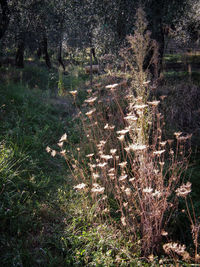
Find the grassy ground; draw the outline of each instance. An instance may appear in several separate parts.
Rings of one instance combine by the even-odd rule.
[[[74,112],[72,97],[51,97],[51,92],[45,87],[51,74],[43,68],[27,66],[23,72],[3,69],[0,89],[0,200],[1,204],[0,209],[0,263],[5,266],[84,266],[90,263],[90,266],[114,266],[115,256],[121,259],[121,263],[129,261],[133,258],[128,249],[133,245],[125,241],[125,237],[119,233],[115,233],[112,227],[98,222],[94,223],[92,203],[84,196],[80,196],[72,190],[73,181],[64,161],[58,157],[50,157],[45,150],[47,145],[56,148],[56,144],[64,132],[68,133],[70,141],[74,145],[79,142],[78,130],[74,126],[73,116]],[[78,86],[80,82],[75,74],[70,76],[73,85]],[[78,106],[82,104],[84,97],[84,91],[79,90]],[[69,79],[63,77],[63,87],[68,87]],[[21,72],[20,79],[15,80]]]

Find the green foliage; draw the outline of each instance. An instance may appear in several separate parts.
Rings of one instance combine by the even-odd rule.
[[[131,240],[128,240],[128,236],[123,236],[121,232],[112,226],[105,223],[98,223],[98,220],[94,218],[96,206],[91,206],[91,201],[87,197],[82,194],[75,194],[70,191],[68,198],[69,199],[67,209],[71,217],[66,218],[66,224],[65,230],[61,238],[63,249],[67,254],[65,257],[65,262],[66,266],[117,266],[130,266],[131,263],[136,263],[136,257],[138,257],[136,250],[133,246]],[[64,195],[66,198],[66,192],[61,190],[59,194],[62,200]],[[130,249],[136,252],[130,253]]]
[[[43,204],[47,197],[51,199],[55,193],[57,186],[64,182],[65,173],[55,171],[55,164],[63,165],[60,163],[53,163],[49,158],[45,150],[47,143],[54,143],[62,133],[63,129],[63,124],[56,118],[60,112],[48,104],[42,95],[42,91],[31,91],[21,85],[16,85],[10,84],[9,86],[1,85],[0,90],[0,117],[1,121],[0,128],[0,200],[1,204],[0,209],[0,214],[1,224],[0,231],[1,235],[0,242],[3,249],[1,253],[1,263],[6,264],[8,266],[20,264],[28,265],[30,260],[32,260],[30,239],[31,233],[42,232],[41,221],[44,216],[39,213]]]

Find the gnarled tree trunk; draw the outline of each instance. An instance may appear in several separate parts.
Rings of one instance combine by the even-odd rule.
[[[65,66],[62,59],[62,40],[60,40],[58,51],[58,61],[59,63],[62,67],[65,72]]]
[[[15,65],[20,68],[23,68],[24,66],[24,52],[25,48],[24,39],[20,39],[22,40],[19,40],[17,49],[15,61]]]
[[[0,40],[3,37],[8,27],[9,23],[9,10],[7,2],[7,0],[0,0],[0,2],[2,13],[0,19]]]
[[[42,50],[46,64],[48,68],[51,68],[51,63],[50,58],[48,52],[48,43],[46,35],[43,36],[42,45]]]

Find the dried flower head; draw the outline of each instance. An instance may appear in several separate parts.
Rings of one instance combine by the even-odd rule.
[[[164,248],[165,253],[170,254],[172,252],[174,252],[178,254],[179,255],[180,255],[184,254],[186,247],[187,246],[183,245],[177,243],[169,242],[171,243],[167,243],[163,245],[163,250]]]
[[[116,132],[118,133],[116,134],[123,135],[124,135],[130,131],[128,129],[124,129]]]
[[[54,157],[56,156],[56,151],[54,150],[51,151],[51,156]]]
[[[106,124],[104,127],[104,129],[111,130],[112,130],[116,127],[114,125],[110,125]]]
[[[142,110],[146,108],[147,107],[149,106],[145,104],[140,104],[142,105],[135,105],[134,108],[136,110]]]
[[[103,163],[99,163],[97,166],[101,168],[103,168],[108,164],[105,162]]]
[[[116,83],[114,84],[113,84],[105,86],[106,89],[114,89],[118,87],[120,85]]]
[[[127,164],[126,160],[125,162],[122,162],[118,164],[121,168],[125,168]]]
[[[51,152],[51,149],[48,145],[46,148],[46,152],[49,153]]]
[[[165,151],[166,150],[157,150],[159,151],[154,151],[153,154],[158,156],[162,155]]]
[[[74,97],[76,97],[77,93],[78,93],[77,90],[73,90],[75,91],[69,91],[70,94]]]
[[[126,219],[123,215],[123,217],[121,217],[121,221],[123,226],[124,226],[128,225],[126,223]]]
[[[97,194],[103,194],[105,189],[105,188],[100,186],[99,184],[95,183],[94,182],[93,187],[91,190],[92,193]]]
[[[57,143],[57,144],[61,149],[63,146],[64,142],[61,142]]]
[[[177,196],[184,197],[186,197],[191,191],[191,184],[192,183],[188,182],[187,183],[182,185],[175,191]]]
[[[102,157],[100,158],[107,160],[112,159],[114,157],[110,155],[105,155],[103,154],[99,156]]]
[[[115,155],[117,151],[117,149],[110,149],[110,153],[113,155]]]
[[[133,121],[137,121],[137,117],[134,115],[128,115],[124,117],[125,120],[133,122]]]
[[[125,138],[125,137],[126,136],[122,135],[118,137],[117,138],[122,142],[123,142]]]
[[[174,134],[177,139],[182,133],[183,132],[175,132]]]
[[[130,150],[135,151],[142,151],[147,149],[147,146],[145,145],[136,144],[132,144],[129,146]]]
[[[82,190],[86,187],[86,184],[82,183],[80,184],[79,184],[73,187],[75,188],[73,189]]]
[[[65,134],[67,133],[63,134],[59,141],[60,142],[58,143],[63,142],[67,140],[67,134]]]
[[[94,153],[90,153],[92,154],[87,154],[86,157],[88,158],[92,158],[94,155]]]
[[[96,109],[95,108],[91,110],[86,113],[86,116],[91,117],[93,117],[91,116],[95,113]]]
[[[119,181],[121,181],[121,182],[126,180],[127,176],[128,175],[122,175],[119,177]]]
[[[153,188],[149,187],[147,187],[143,189],[143,192],[146,193],[152,193],[153,192]]]
[[[128,197],[131,196],[132,192],[133,191],[129,188],[127,188],[126,187],[125,192]]]
[[[96,102],[97,97],[91,97],[87,99],[83,102],[90,104],[94,104],[95,100]]]
[[[151,102],[147,102],[148,104],[154,107],[158,106],[160,102],[161,101],[153,101]]]
[[[92,93],[92,89],[87,89],[87,93],[90,94]]]

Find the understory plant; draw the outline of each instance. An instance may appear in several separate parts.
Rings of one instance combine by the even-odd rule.
[[[90,196],[95,206],[95,216],[104,221],[117,219],[121,227],[132,236],[133,242],[140,244],[142,255],[147,256],[160,253],[162,249],[168,254],[182,257],[186,260],[190,260],[190,255],[185,250],[185,245],[171,242],[167,229],[172,213],[178,209],[178,198],[182,197],[186,200],[188,195],[191,191],[191,183],[187,181],[184,173],[188,166],[188,154],[184,148],[190,144],[191,135],[175,131],[173,139],[166,139],[164,132],[164,117],[159,111],[159,106],[166,96],[162,95],[159,100],[155,98],[157,71],[156,66],[158,59],[158,45],[151,38],[151,34],[147,29],[147,23],[143,9],[139,7],[136,17],[136,26],[134,35],[127,38],[129,45],[120,53],[126,65],[126,70],[123,81],[105,86],[106,93],[102,96],[101,90],[87,89],[88,97],[85,101],[85,106],[89,107],[86,113],[85,108],[77,113],[82,123],[83,140],[84,146],[79,146],[76,151],[67,144],[68,148],[66,150],[64,142],[69,142],[65,133],[58,142],[59,152],[47,146],[47,151],[53,156],[58,154],[64,157],[76,182],[74,189]],[[188,208],[187,210],[192,226],[192,230],[195,248],[195,260],[198,256],[198,237],[199,225],[193,213],[192,217]],[[109,107],[103,109],[101,104],[110,102],[115,103],[115,114],[111,114]],[[127,104],[126,108],[122,107],[119,96],[122,89],[124,93],[124,97]],[[77,91],[71,91],[75,103]],[[116,116],[118,116],[116,123],[109,121]],[[170,242],[164,244],[166,239]],[[153,68],[154,73],[149,70]]]

